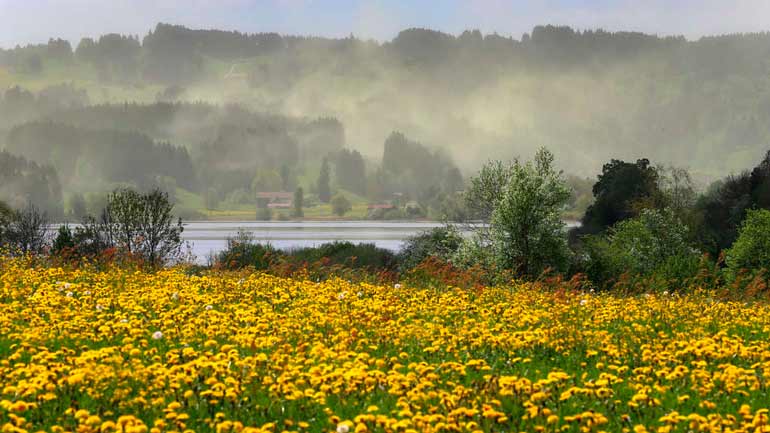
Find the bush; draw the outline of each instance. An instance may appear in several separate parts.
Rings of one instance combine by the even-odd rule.
[[[402,249],[398,255],[399,267],[402,272],[414,268],[430,257],[434,257],[446,261],[450,260],[453,255],[458,251],[463,242],[463,238],[457,229],[452,226],[446,226],[444,227],[437,227],[418,234],[407,239]]]
[[[679,281],[692,277],[699,271],[700,254],[690,246],[688,239],[689,229],[669,210],[644,209],[638,217],[619,222],[611,228],[606,236],[598,235],[584,237],[583,250],[577,254],[578,259],[577,270],[586,273],[593,282],[601,286],[624,275],[648,277],[654,275],[663,279]]]
[[[279,250],[275,249],[272,245],[256,243],[252,234],[243,230],[239,230],[235,237],[227,237],[227,245],[225,249],[219,253],[216,261],[218,266],[230,269],[238,269],[251,266],[258,270],[267,270],[282,254]]]
[[[497,268],[497,261],[494,253],[487,242],[481,236],[474,236],[464,240],[455,253],[451,256],[451,262],[456,266],[465,269],[476,267],[481,267],[492,271]]]
[[[738,230],[738,237],[731,247],[725,253],[725,261],[731,275],[735,276],[742,270],[770,270],[770,211],[763,209],[758,210],[748,210],[745,219]]]
[[[258,207],[256,213],[256,220],[261,221],[269,221],[273,218],[273,213],[271,208],[264,206],[266,207]]]
[[[352,204],[343,194],[338,194],[331,198],[330,205],[331,203],[333,213],[338,216],[344,216],[348,212],[352,210]]]
[[[353,269],[365,269],[373,271],[386,271],[395,269],[397,264],[396,255],[391,251],[377,247],[373,244],[354,244],[350,242],[333,242],[314,247],[296,249],[289,252],[287,259],[296,262],[312,263],[321,262],[327,265],[338,265]]]

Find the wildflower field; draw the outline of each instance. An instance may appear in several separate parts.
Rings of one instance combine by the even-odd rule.
[[[526,283],[487,289],[419,288],[396,285],[380,286],[335,279],[320,283],[259,274],[214,272],[194,277],[177,268],[148,273],[114,268],[104,271],[30,267],[22,260],[5,260],[0,278],[0,423],[3,433],[31,431],[125,433],[180,431],[252,432],[311,431],[363,432],[446,431],[621,431],[638,433],[648,431],[769,431],[770,339],[770,308],[764,302],[731,302],[712,299],[709,294],[619,296],[541,289]]]

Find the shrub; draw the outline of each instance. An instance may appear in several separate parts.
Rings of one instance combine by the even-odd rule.
[[[586,273],[592,281],[599,285],[605,285],[610,281],[617,280],[623,275],[648,277],[653,275],[665,280],[681,281],[694,276],[699,270],[700,254],[691,247],[688,238],[689,229],[669,210],[644,209],[638,217],[621,221],[611,228],[606,236],[598,235],[584,237],[583,250],[578,253],[578,270]]]
[[[338,216],[344,216],[348,212],[352,210],[352,204],[343,194],[338,194],[331,198],[330,205],[331,203],[333,213]]]
[[[216,260],[217,266],[229,269],[238,269],[251,266],[259,270],[267,270],[282,254],[279,250],[275,249],[271,244],[262,244],[255,241],[252,234],[243,230],[239,230],[235,236],[227,238],[227,242],[225,250],[221,251]]]
[[[392,270],[396,268],[397,262],[396,254],[386,249],[380,248],[373,244],[354,244],[350,242],[333,242],[314,247],[296,249],[288,252],[288,259],[294,262],[314,263],[322,262],[328,265],[339,265],[354,269],[365,269],[373,271]]]
[[[463,238],[457,229],[452,226],[445,226],[430,229],[411,237],[406,240],[402,249],[398,255],[399,267],[401,271],[412,269],[430,257],[434,257],[447,261],[454,255],[463,243]]]
[[[736,275],[742,270],[770,270],[770,211],[763,209],[758,210],[748,210],[745,219],[738,230],[738,237],[731,247],[725,253],[725,260],[732,276]]]
[[[269,221],[272,219],[273,213],[271,208],[264,206],[266,207],[258,207],[256,213],[256,220],[261,221]]]

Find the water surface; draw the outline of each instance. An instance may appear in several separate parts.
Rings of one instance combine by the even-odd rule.
[[[224,249],[228,237],[234,237],[240,229],[251,234],[256,242],[269,243],[277,248],[286,250],[296,248],[317,246],[326,243],[337,241],[349,241],[353,243],[372,243],[378,247],[396,251],[400,250],[406,239],[428,229],[441,226],[439,222],[399,222],[365,221],[265,222],[248,221],[218,222],[189,222],[184,224],[183,239],[190,244],[193,254],[201,261],[205,262],[208,257]]]

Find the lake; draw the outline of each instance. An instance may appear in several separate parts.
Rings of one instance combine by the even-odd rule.
[[[286,250],[294,248],[310,247],[336,241],[349,241],[353,243],[371,243],[379,247],[398,252],[407,238],[426,230],[444,225],[438,222],[397,222],[375,221],[326,221],[280,222],[237,221],[233,222],[206,221],[204,222],[186,222],[184,226],[183,239],[190,244],[193,253],[201,263],[205,263],[210,255],[215,254],[225,248],[227,238],[235,236],[240,229],[250,232],[256,242],[269,243],[277,248]],[[568,227],[574,227],[579,223],[567,221]]]
[[[191,244],[192,252],[202,263],[213,253],[219,252],[225,248],[227,238],[235,236],[240,229],[250,232],[256,242],[269,243],[280,249],[287,249],[316,246],[335,241],[349,241],[355,243],[372,243],[379,247],[395,251],[400,250],[405,239],[428,229],[441,226],[439,222],[395,222],[373,221],[328,221],[306,222],[267,222],[245,221],[227,222],[210,221],[206,222],[186,222],[184,226],[183,239]]]

